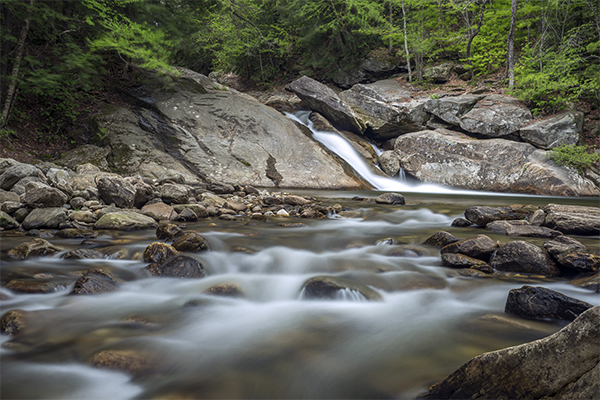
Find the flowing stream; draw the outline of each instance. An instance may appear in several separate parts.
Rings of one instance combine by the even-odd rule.
[[[407,206],[378,205],[373,200],[380,192],[295,191],[325,198],[325,203],[359,211],[362,218],[341,218],[335,214],[326,219],[314,220],[271,217],[266,223],[252,220],[230,221],[215,219],[188,224],[187,229],[199,232],[209,241],[211,250],[196,254],[208,272],[204,279],[152,278],[144,269],[147,263],[131,260],[156,239],[154,231],[123,232],[103,231],[92,242],[99,247],[117,247],[126,260],[64,260],[57,256],[16,261],[7,258],[7,250],[32,238],[8,231],[0,233],[1,281],[42,279],[59,284],[58,290],[43,294],[17,294],[0,288],[2,314],[15,309],[32,312],[22,336],[0,336],[1,395],[3,399],[60,399],[337,398],[414,398],[477,354],[546,337],[560,329],[562,324],[523,320],[503,313],[508,290],[527,284],[541,285],[599,306],[598,295],[561,281],[523,276],[467,277],[442,266],[438,249],[419,245],[432,234],[442,229],[464,238],[483,232],[477,228],[453,228],[450,223],[470,205],[505,205],[518,203],[545,206],[548,202],[597,206],[597,199],[546,198],[537,196],[486,196],[475,193],[444,193],[434,188],[419,187],[406,193]],[[333,300],[307,300],[303,293],[303,282],[320,275],[343,278],[364,284],[378,292],[382,301],[369,301],[353,289],[340,290]],[[104,294],[68,296],[78,273],[93,268],[105,269],[124,282],[118,290]],[[129,373],[91,366],[94,356],[104,351],[115,351],[134,356]],[[243,294],[239,297],[216,296],[203,293],[217,284],[236,284]],[[47,240],[68,250],[81,247],[81,240],[52,237]],[[598,237],[577,239],[598,251]],[[493,239],[505,243],[513,239],[489,233]],[[358,195],[372,201],[351,200]],[[401,181],[392,190],[403,190]],[[544,239],[531,239],[538,245]]]

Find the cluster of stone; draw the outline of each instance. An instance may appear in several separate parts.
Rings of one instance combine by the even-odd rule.
[[[258,190],[254,187],[223,183],[189,184],[172,179],[160,181],[138,177],[123,177],[113,173],[104,172],[92,164],[79,165],[75,171],[47,163],[36,166],[20,163],[10,159],[0,159],[0,230],[20,229],[28,231],[44,229],[60,230],[59,237],[90,237],[88,230],[131,230],[153,228],[162,220],[186,222],[192,222],[207,218],[233,220],[245,217],[261,220],[271,217],[323,218],[334,212],[341,211],[341,207],[325,207],[317,203],[315,199],[283,193],[273,193]]]

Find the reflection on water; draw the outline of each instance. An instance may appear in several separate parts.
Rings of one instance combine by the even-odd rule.
[[[29,311],[26,330],[13,340],[2,336],[2,398],[96,398],[413,398],[476,354],[541,338],[561,328],[555,324],[527,321],[505,315],[503,311],[508,291],[524,283],[496,278],[467,278],[441,266],[439,250],[418,245],[433,233],[442,229],[464,238],[482,230],[450,227],[452,220],[461,215],[469,198],[452,202],[407,195],[408,206],[386,206],[337,198],[330,201],[361,212],[362,218],[342,219],[335,216],[322,220],[284,220],[304,223],[300,226],[280,226],[281,218],[265,222],[212,220],[187,225],[207,238],[212,251],[197,254],[208,272],[206,279],[188,280],[149,277],[143,269],[147,264],[130,259],[155,240],[153,231],[123,233],[105,232],[94,241],[101,247],[117,245],[127,250],[130,260],[61,260],[60,256],[16,262],[6,259],[7,250],[31,238],[2,232],[2,280],[43,278],[64,285],[47,294],[15,294],[3,289],[2,313],[16,309]],[[367,301],[357,290],[341,289],[334,300],[304,300],[302,293],[304,282],[320,274],[343,278],[375,289],[384,301]],[[106,269],[125,282],[116,292],[84,296],[67,296],[78,272],[92,268]],[[131,356],[130,373],[93,367],[102,353]],[[536,282],[593,304],[600,304],[596,295],[563,282]],[[207,289],[222,284],[235,285],[241,294],[237,297],[206,295]],[[79,241],[51,238],[51,242],[71,250],[79,246]],[[510,239],[497,234],[489,236],[506,244]],[[588,245],[597,245],[597,238],[581,239]]]

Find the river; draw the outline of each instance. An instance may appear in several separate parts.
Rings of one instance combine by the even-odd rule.
[[[359,211],[361,218],[341,218],[335,214],[320,220],[271,217],[265,222],[251,220],[231,221],[209,219],[187,224],[187,230],[198,232],[209,241],[211,250],[197,254],[208,274],[202,279],[151,278],[136,256],[157,239],[153,230],[130,232],[102,231],[92,242],[99,247],[117,246],[126,259],[66,260],[58,256],[17,261],[7,259],[7,250],[32,238],[11,232],[0,232],[3,283],[11,279],[43,279],[60,284],[57,290],[43,294],[16,294],[0,288],[6,299],[0,302],[2,314],[15,309],[33,312],[25,332],[16,338],[1,336],[1,394],[3,399],[49,399],[348,398],[414,398],[471,358],[482,353],[542,338],[562,328],[560,323],[523,320],[503,313],[508,290],[528,284],[541,285],[599,306],[599,296],[561,280],[509,275],[480,278],[462,276],[458,271],[442,267],[439,250],[419,244],[441,229],[463,238],[486,232],[474,227],[456,228],[450,225],[470,205],[546,204],[551,203],[597,206],[598,199],[544,197],[454,192],[441,188],[413,186],[404,191],[407,205],[379,205],[373,199],[382,192],[297,191],[293,193],[323,198],[325,203]],[[380,294],[383,301],[368,301],[354,293],[340,293],[338,300],[306,300],[300,295],[304,281],[319,275],[342,277],[370,286]],[[67,296],[79,271],[103,268],[124,282],[117,291],[96,295]],[[134,354],[142,365],[134,375],[90,366],[95,354],[109,350]],[[236,284],[243,294],[239,297],[223,297],[202,293],[213,285]],[[81,240],[52,237],[48,240],[69,250],[81,247]],[[586,245],[598,251],[598,237],[578,237]],[[490,233],[491,238],[505,244],[513,238]],[[527,239],[541,245],[544,239]]]

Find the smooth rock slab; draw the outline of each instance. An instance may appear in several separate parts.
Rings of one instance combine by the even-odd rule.
[[[545,320],[546,319],[565,320],[572,321],[582,313],[593,307],[591,304],[579,300],[549,289],[542,287],[523,286],[521,289],[512,289],[509,293],[505,307],[505,313],[513,314],[524,318]]]
[[[470,360],[450,375],[443,381],[435,385],[425,394],[419,397],[423,399],[492,399],[503,400],[552,398],[557,399],[589,399],[600,398],[600,381],[597,377],[600,354],[598,339],[600,335],[600,306],[588,310],[560,331],[548,337],[529,343],[483,354]],[[561,397],[564,392],[568,392],[568,397]]]
[[[101,230],[125,230],[125,231],[154,228],[158,225],[153,218],[135,212],[125,211],[115,212],[106,214],[99,219],[94,225],[94,229]]]

